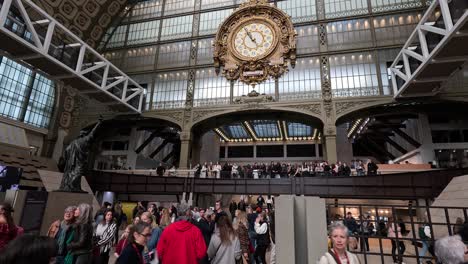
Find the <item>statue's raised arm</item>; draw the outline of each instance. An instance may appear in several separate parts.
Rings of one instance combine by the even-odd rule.
[[[64,157],[64,161],[65,163],[63,177],[59,191],[78,192],[82,192],[81,187],[81,177],[85,175],[87,167],[88,153],[91,143],[95,138],[97,132],[99,128],[102,124],[102,116],[98,122],[90,132],[81,131],[79,137],[74,140],[69,144],[65,150]]]
[[[95,136],[96,132],[102,124],[102,120],[103,120],[101,116],[99,119],[99,120],[92,130],[89,133],[89,134],[84,137],[88,140],[93,140]]]

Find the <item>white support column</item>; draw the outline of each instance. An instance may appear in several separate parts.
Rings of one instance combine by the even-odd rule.
[[[86,46],[82,45],[80,49],[77,61],[76,70],[75,68],[76,73],[82,72],[81,71],[81,70],[83,62],[86,49]]]
[[[188,202],[187,202],[189,206],[192,206],[193,204],[193,192],[190,192],[188,200]]]
[[[43,48],[44,54],[47,54],[48,52],[51,41],[55,28],[55,22],[53,21],[51,21],[48,26],[47,32],[44,41]]]
[[[419,114],[418,119],[418,124],[417,122],[418,127],[419,137],[421,145],[420,148],[420,153],[422,162],[426,164],[431,161],[435,160],[434,144],[433,143],[432,138],[431,129],[427,115],[423,114]]]
[[[12,0],[4,0],[0,11],[0,27],[4,27],[5,22],[9,12],[12,2]]]

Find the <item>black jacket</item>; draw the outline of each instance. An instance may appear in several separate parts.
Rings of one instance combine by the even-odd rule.
[[[236,203],[235,202],[231,202],[229,208],[230,213],[231,211],[232,217],[233,218],[236,216],[232,213],[236,213],[235,212],[238,208]]]
[[[71,252],[72,255],[80,255],[90,253],[92,250],[92,246],[93,228],[91,224],[78,224],[71,227],[74,231],[73,240],[67,245],[67,249]]]
[[[123,250],[116,262],[116,264],[145,264],[141,262],[141,257],[139,256],[143,256],[143,254],[144,246],[140,245],[136,243],[129,243]],[[135,250],[135,246],[139,251],[140,249],[140,254]]]
[[[263,207],[263,205],[265,202],[264,198],[261,196],[260,195],[257,199],[257,204],[259,207]]]
[[[238,209],[245,212],[246,210],[246,206],[245,202],[241,201],[238,203]]]
[[[213,231],[213,229],[209,222],[206,219],[202,218],[197,222],[194,222],[195,226],[197,226],[200,230],[203,236],[207,247],[209,245]]]

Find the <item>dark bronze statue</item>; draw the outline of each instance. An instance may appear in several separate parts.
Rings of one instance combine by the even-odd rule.
[[[99,121],[92,130],[88,134],[85,130],[80,131],[80,136],[69,144],[65,150],[63,158],[64,165],[62,182],[60,186],[59,191],[73,192],[84,192],[81,188],[81,177],[85,174],[87,165],[88,155],[89,148],[95,136],[97,130],[100,126],[102,122],[102,118],[100,118]]]

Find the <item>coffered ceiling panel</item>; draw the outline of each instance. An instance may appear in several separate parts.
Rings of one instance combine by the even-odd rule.
[[[88,43],[91,47],[96,47],[102,37],[103,36],[113,20],[118,17],[121,12],[126,5],[127,0],[33,0],[36,4],[68,28],[74,33]]]

